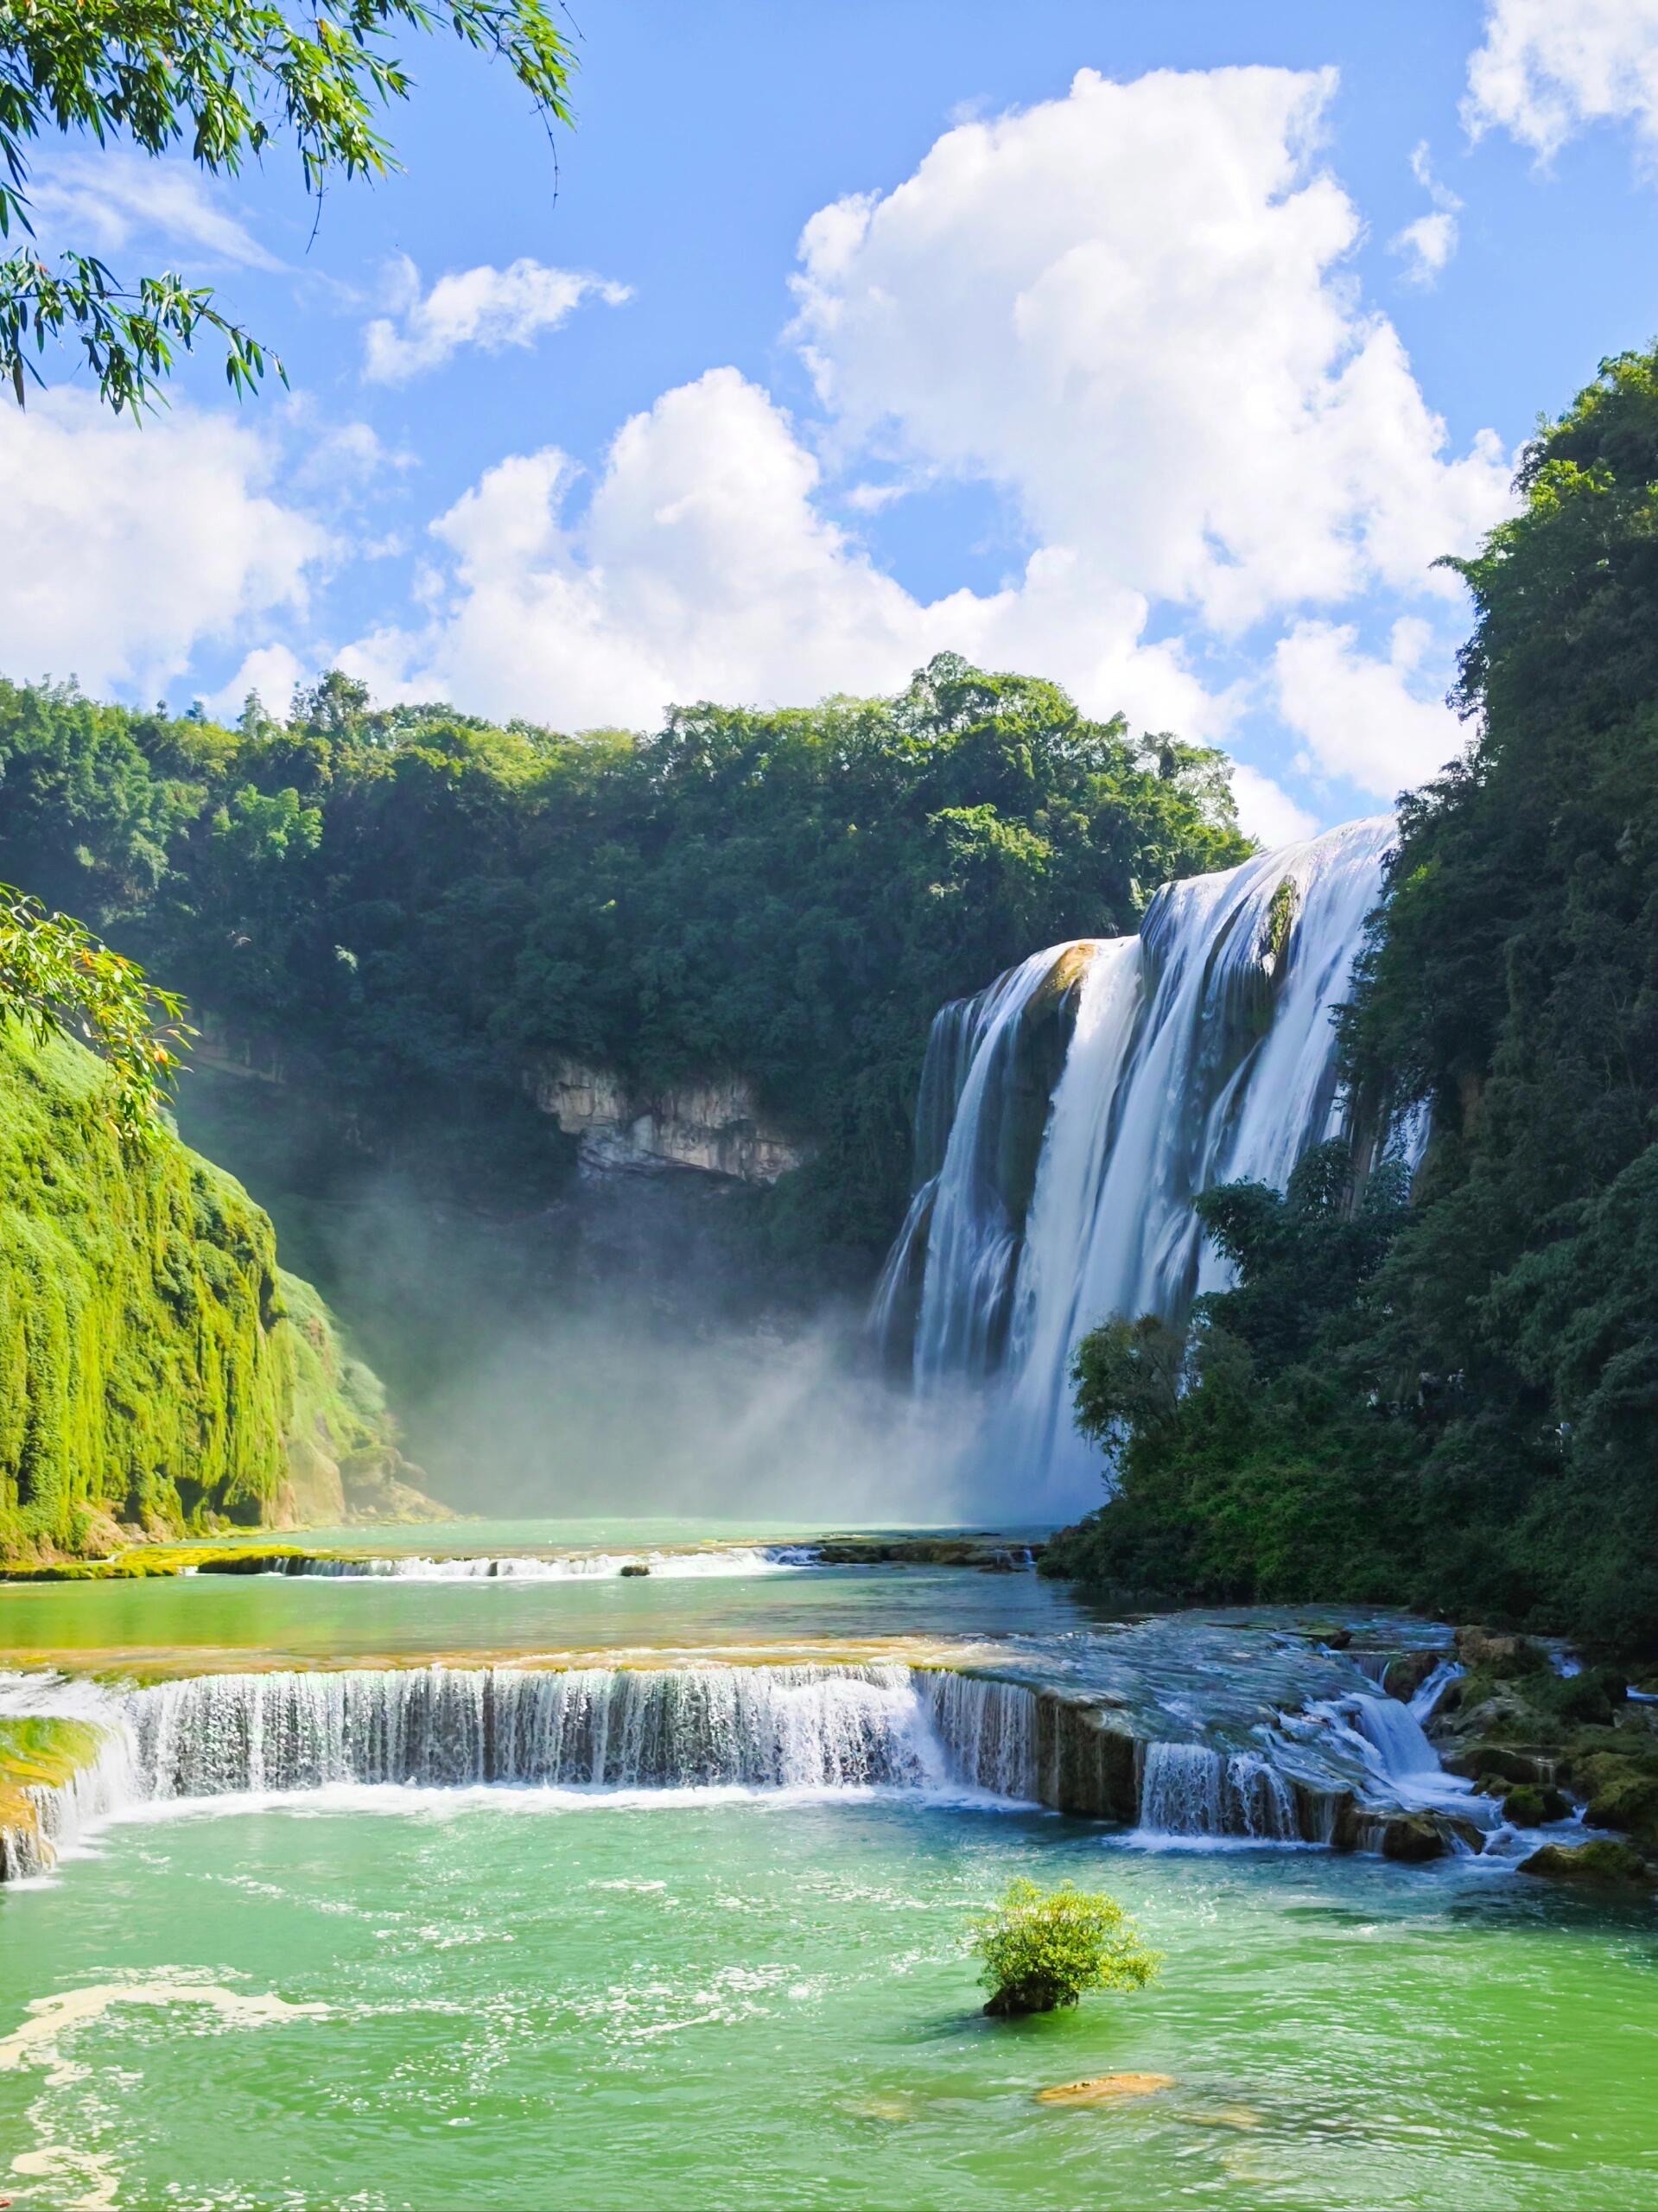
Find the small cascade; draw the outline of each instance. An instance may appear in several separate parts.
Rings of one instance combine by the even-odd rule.
[[[1409,1710],[1418,1721],[1424,1724],[1432,1718],[1445,1692],[1453,1682],[1462,1678],[1466,1670],[1462,1664],[1453,1660],[1445,1660],[1438,1663],[1409,1700]]]
[[[1039,1796],[1038,1751],[1038,1698],[1019,1685],[942,1671],[930,1671],[918,1675],[930,1719],[952,1775],[971,1786],[1001,1796],[1031,1802]]]
[[[130,1740],[124,1728],[112,1726],[104,1732],[104,1739],[96,1758],[60,1783],[31,1790],[41,1834],[50,1859],[73,1844],[93,1825],[131,1802],[136,1792]]]
[[[1467,1848],[1463,1830],[1492,1831],[1501,1816],[1494,1801],[1477,1794],[1471,1781],[1446,1773],[1423,1727],[1419,1702],[1426,1696],[1434,1678],[1431,1675],[1411,1705],[1383,1694],[1356,1694],[1314,1709],[1334,1731],[1345,1734],[1364,1758],[1370,1777],[1363,1796],[1373,1815],[1380,1808],[1439,1815],[1453,1848]],[[1361,1847],[1372,1848],[1382,1829],[1375,1819],[1360,1822]],[[1435,1700],[1444,1687],[1443,1681],[1432,1690]]]
[[[1351,1701],[1357,1730],[1375,1751],[1380,1770],[1390,1781],[1442,1772],[1439,1758],[1426,1735],[1420,1721],[1411,1707],[1397,1700],[1384,1694],[1356,1697]]]
[[[284,1577],[338,1580],[416,1580],[431,1582],[544,1582],[618,1578],[627,1569],[641,1570],[652,1580],[736,1578],[805,1569],[819,1564],[818,1548],[810,1545],[727,1546],[702,1550],[572,1554],[553,1558],[518,1555],[450,1557],[416,1555],[296,1555],[275,1560],[264,1571]]]
[[[1215,1838],[1232,1837],[1283,1842],[1300,1840],[1301,1834],[1294,1789],[1278,1769],[1257,1753],[1221,1751],[1202,1744],[1154,1742],[1144,1746],[1140,1820],[1141,1832],[1165,1836]]]

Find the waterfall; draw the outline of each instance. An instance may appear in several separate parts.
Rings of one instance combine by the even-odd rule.
[[[1038,1163],[1049,1096],[1061,1065],[1082,976],[1096,947],[1091,940],[1044,950],[998,978],[984,992],[943,1007],[932,1024],[917,1108],[912,1199],[878,1285],[872,1315],[872,1329],[888,1353],[908,1343],[919,1372],[982,1374],[997,1363],[1003,1347],[1013,1275]]]
[[[135,1808],[234,1796],[297,1797],[338,1784],[457,1790],[490,1785],[579,1790],[892,1791],[1043,1805],[1085,1818],[1136,1823],[1145,1835],[1386,1847],[1388,1815],[1400,1810],[1428,1812],[1461,1838],[1497,1826],[1499,1808],[1441,1770],[1413,1715],[1399,1701],[1346,1689],[1254,1726],[1250,1745],[1138,1738],[1122,1700],[930,1666],[894,1663],[555,1669],[444,1667],[206,1675],[127,1690],[15,1677],[20,1711],[91,1721],[79,1764],[62,1782],[29,1787],[29,1819],[0,1826],[0,1881],[40,1872],[98,1822]]]
[[[1261,1755],[1242,1752],[1225,1753],[1200,1744],[1155,1742],[1145,1745],[1139,1827],[1149,1834],[1191,1838],[1235,1837],[1275,1841],[1299,1840],[1300,1830],[1294,1792],[1284,1776]]]
[[[918,1389],[958,1389],[988,1378],[980,1456],[999,1483],[1015,1471],[1028,1509],[1033,1490],[1051,1511],[1068,1510],[1097,1498],[1098,1457],[1074,1433],[1069,1365],[1080,1337],[1108,1316],[1153,1311],[1178,1322],[1197,1292],[1223,1286],[1222,1263],[1204,1249],[1191,1201],[1216,1182],[1249,1178],[1281,1188],[1300,1153],[1342,1128],[1331,1012],[1345,997],[1365,918],[1382,896],[1383,860],[1396,832],[1388,817],[1350,824],[1223,872],[1167,885],[1153,898],[1138,936],[1050,950],[1010,971],[976,1002],[975,1046],[931,1197],[912,1364]],[[1078,954],[1073,1020],[1023,1220],[1010,1219],[983,1167],[1007,1120],[1003,1088],[1021,1011],[1065,951]],[[912,1217],[906,1252],[895,1248],[882,1287],[889,1330],[897,1307],[893,1289],[921,1231]]]
[[[643,1571],[654,1580],[734,1578],[803,1569],[818,1564],[820,1548],[812,1545],[727,1546],[703,1550],[575,1554],[552,1559],[519,1555],[442,1557],[423,1555],[294,1556],[276,1560],[267,1572],[302,1579],[537,1582],[616,1578],[628,1568]]]
[[[721,1783],[763,1788],[920,1787],[946,1779],[946,1761],[907,1667],[787,1667],[548,1670],[422,1669],[204,1676],[135,1693],[124,1706],[141,1794],[161,1800],[244,1791],[286,1793],[341,1783],[462,1787],[487,1783],[673,1789]]]
[[[1412,1708],[1389,1696],[1361,1696],[1353,1700],[1356,1724],[1361,1734],[1377,1753],[1382,1772],[1391,1780],[1442,1772],[1440,1761]]]
[[[1031,1691],[1018,1685],[951,1673],[928,1671],[920,1676],[931,1723],[953,1774],[968,1783],[999,1796],[1032,1801],[1039,1796],[1037,1751],[1037,1700]]]

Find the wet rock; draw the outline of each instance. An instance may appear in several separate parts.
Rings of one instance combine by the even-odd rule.
[[[1554,1761],[1551,1757],[1504,1745],[1477,1742],[1444,1751],[1440,1761],[1446,1771],[1484,1786],[1495,1783],[1515,1785],[1547,1783],[1553,1781]]]
[[[1443,1655],[1432,1649],[1399,1653],[1388,1659],[1383,1671],[1382,1686],[1389,1696],[1407,1702],[1420,1688],[1441,1661]]]
[[[1651,1885],[1655,1875],[1638,1853],[1627,1845],[1604,1839],[1575,1847],[1546,1845],[1520,1863],[1519,1872],[1555,1880],[1623,1885]]]
[[[1572,1807],[1563,1792],[1551,1785],[1521,1782],[1502,1793],[1504,1818],[1516,1827],[1531,1827],[1567,1817]]]
[[[1127,1717],[1101,1704],[1083,1703],[1049,1694],[1040,1698],[1038,1706],[1036,1759],[1040,1802],[1066,1814],[1133,1824],[1139,1818],[1138,1747]]]
[[[622,1579],[636,1579],[648,1577],[651,1572],[649,1566],[642,1562],[629,1562],[623,1565],[619,1571]]]
[[[1054,2086],[1035,2092],[1035,2101],[1048,2105],[1080,2106],[1115,2103],[1154,2095],[1177,2086],[1173,2076],[1151,2072],[1122,2072]]]
[[[1658,1778],[1643,1770],[1636,1761],[1601,1754],[1585,1762],[1581,1773],[1590,1793],[1586,1818],[1591,1826],[1614,1828],[1629,1834],[1648,1847],[1658,1847]]]
[[[1445,1836],[1438,1822],[1427,1814],[1412,1813],[1385,1816],[1369,1824],[1372,1833],[1369,1847],[1379,1850],[1384,1858],[1407,1863],[1421,1863],[1444,1856],[1446,1850]]]
[[[1528,1639],[1516,1635],[1495,1633],[1483,1627],[1469,1626],[1457,1630],[1452,1641],[1458,1655],[1469,1669],[1509,1679],[1547,1671],[1549,1665],[1546,1652]]]

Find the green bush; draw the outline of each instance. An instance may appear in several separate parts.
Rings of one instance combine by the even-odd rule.
[[[1156,1977],[1162,1956],[1147,1947],[1117,1902],[1106,1894],[1078,1891],[1068,1882],[1048,1894],[1027,1879],[1011,1882],[996,1910],[975,1922],[971,1948],[982,1961],[981,1985],[990,1993],[984,2011],[997,2017],[1022,2015],[1074,2005],[1090,1989],[1140,1989]]]

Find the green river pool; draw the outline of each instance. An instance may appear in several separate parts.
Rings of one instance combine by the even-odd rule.
[[[982,2212],[1299,2208],[1305,2212],[1631,2212],[1658,2204],[1658,1912],[1561,1892],[1480,1859],[1412,1867],[1308,1847],[1156,1847],[1105,1827],[947,1790],[365,1787],[346,1783],[301,1795],[141,1805],[98,1829],[47,1878],[0,1887],[0,2175],[17,2207],[451,2212],[810,2211]],[[1089,1637],[1092,1617],[1034,1576],[912,1567],[537,1584],[214,1579],[0,1591],[1,1665],[56,1658],[106,1670],[183,1650],[189,1670],[256,1662],[304,1666],[509,1649],[742,1655],[893,1637]],[[985,2020],[962,1942],[969,1919],[1017,1874],[1109,1888],[1167,1959],[1153,1990],[1015,2024]],[[1076,2109],[1037,2102],[1042,2088],[1117,2071],[1170,2076],[1169,2088]]]

